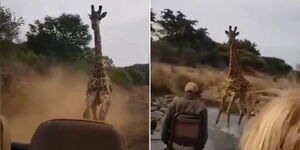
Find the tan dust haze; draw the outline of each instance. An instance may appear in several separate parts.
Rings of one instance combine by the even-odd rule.
[[[55,67],[50,70],[48,74],[43,76],[37,75],[27,75],[23,80],[22,88],[18,88],[16,93],[7,95],[3,95],[3,114],[7,119],[9,124],[10,132],[13,141],[24,142],[28,143],[38,125],[42,122],[50,119],[59,118],[74,118],[81,119],[83,111],[85,107],[85,93],[88,76],[82,73],[73,71],[65,67]],[[129,132],[130,126],[132,129],[132,124],[144,127],[136,132],[145,132],[143,133],[135,133],[139,136],[147,139],[148,133],[148,128],[146,124],[148,123],[148,87],[133,87],[130,89],[126,89],[116,85],[113,85],[113,93],[112,104],[108,115],[107,122],[115,126],[125,135],[125,139],[131,139]],[[133,112],[132,108],[136,109],[140,113]]]

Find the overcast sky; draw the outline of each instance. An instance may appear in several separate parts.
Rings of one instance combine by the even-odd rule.
[[[239,39],[248,39],[257,44],[263,56],[273,56],[281,58],[294,67],[300,63],[300,0],[152,0],[151,4],[154,11],[157,13],[161,10],[168,8],[174,11],[179,10],[185,14],[191,19],[199,20],[198,27],[208,28],[208,30],[210,37],[219,42],[226,42],[227,40],[224,30],[228,28],[228,25],[236,25],[240,34]]]
[[[79,14],[83,20],[84,23],[90,25],[90,20],[88,17],[88,13],[90,13],[90,5],[94,4],[97,10],[99,5],[103,5],[103,10],[108,12],[107,16],[101,21],[101,31],[103,50],[103,55],[106,55],[113,59],[116,66],[125,66],[137,63],[148,63],[149,59],[149,1],[147,0],[0,0],[2,6],[5,6],[11,9],[11,11],[15,12],[15,16],[19,17],[22,16],[25,21],[25,25],[22,26],[20,35],[20,39],[25,41],[26,37],[25,35],[29,28],[27,24],[32,24],[36,19],[42,20],[47,15],[56,17],[64,13],[68,13]],[[94,43],[92,39],[90,46],[94,47]],[[93,35],[91,28],[89,33]]]

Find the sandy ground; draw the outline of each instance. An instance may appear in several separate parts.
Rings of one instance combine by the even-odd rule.
[[[70,118],[81,119],[85,106],[85,93],[88,77],[84,74],[72,71],[62,67],[58,67],[50,70],[48,75],[42,76],[31,75],[26,77],[23,87],[19,89],[14,93],[3,95],[3,113],[8,121],[12,141],[28,143],[38,125],[44,121],[56,118]],[[112,104],[107,118],[107,122],[115,126],[122,133],[125,138],[127,145],[133,149],[137,144],[144,145],[138,149],[146,149],[148,146],[148,87],[143,86],[127,88],[116,85],[113,86]],[[133,124],[139,128],[132,129]]]

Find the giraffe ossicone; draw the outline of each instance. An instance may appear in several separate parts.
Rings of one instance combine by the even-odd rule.
[[[94,10],[94,6],[92,4],[91,9],[91,13],[89,16],[91,20],[92,28],[94,31],[95,53],[96,57],[96,61],[94,65],[93,69],[90,74],[90,78],[87,85],[86,96],[86,108],[83,114],[83,118],[85,119],[89,119],[90,112],[92,109],[93,119],[96,120],[105,121],[108,111],[110,107],[112,95],[112,84],[110,79],[108,75],[105,70],[103,62],[102,49],[101,39],[100,32],[100,21],[105,17],[107,13],[106,12],[102,12],[102,7],[100,4],[98,12]],[[98,105],[100,108],[98,118],[97,115],[97,111]]]

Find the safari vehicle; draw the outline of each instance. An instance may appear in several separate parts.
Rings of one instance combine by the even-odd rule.
[[[104,123],[85,120],[67,119],[55,119],[53,120],[49,120],[42,123],[39,126],[36,130],[29,144],[16,143],[12,142],[10,145],[6,124],[1,120],[1,150],[58,150],[127,150],[126,145],[123,138],[115,128],[111,125]]]

